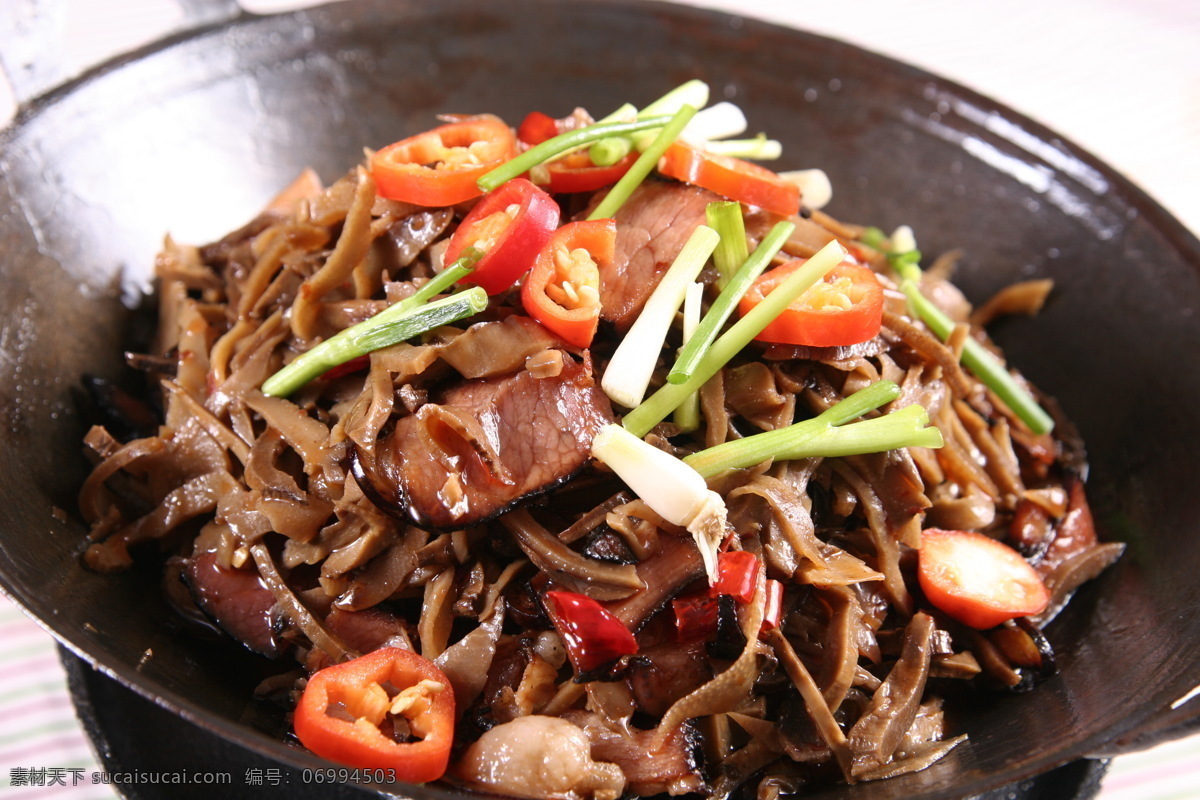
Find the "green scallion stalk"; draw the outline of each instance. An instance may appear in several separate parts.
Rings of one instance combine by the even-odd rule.
[[[606,138],[592,144],[589,150],[589,156],[593,164],[597,166],[610,166],[622,160],[632,151],[632,143],[627,137],[614,137]]]
[[[929,425],[930,419],[925,408],[917,403],[880,417],[851,423],[831,429],[821,437],[815,437],[810,441],[798,441],[792,445],[781,448],[778,455],[780,460],[792,460],[816,456],[835,457],[881,452],[909,447],[937,449],[945,445],[940,429]]]
[[[778,455],[784,448],[793,449],[798,445],[819,438],[823,432],[836,429],[890,402],[899,396],[900,389],[893,381],[881,380],[864,388],[835,404],[817,416],[778,430],[757,434],[702,450],[684,458],[687,463],[707,478],[729,469],[746,468],[770,459],[784,460]]]
[[[488,306],[488,296],[481,286],[468,289],[422,306],[401,318],[395,319],[367,330],[354,339],[355,344],[367,353],[406,341],[435,328],[446,325],[483,311]]]
[[[645,149],[629,170],[623,175],[588,217],[589,220],[611,218],[656,165],[666,150],[696,113],[696,107],[684,104],[661,129],[651,145]]]
[[[910,228],[901,225],[890,238],[877,228],[866,228],[861,237],[863,243],[884,253],[893,268],[901,278],[900,287],[908,297],[910,309],[941,339],[947,340],[956,324],[931,301],[922,294],[918,286],[923,274],[919,264],[921,256]],[[1054,421],[1025,388],[1021,386],[998,359],[977,340],[969,336],[965,339],[960,362],[998,397],[1036,434],[1050,433],[1054,426]]]
[[[1054,428],[1054,420],[1016,380],[999,360],[977,340],[969,336],[965,339],[961,359],[963,364],[982,382],[989,388],[1036,434],[1048,433]],[[911,307],[916,313],[935,334],[944,340],[948,338],[954,329],[955,323],[931,301],[921,293],[915,281],[907,278],[901,281],[900,287],[907,297]]]
[[[397,302],[388,308],[361,324],[372,322],[379,325],[406,313],[411,309],[423,304],[436,295],[444,292],[460,280],[470,274],[479,261],[486,253],[474,246],[465,248],[460,256],[448,266],[425,283],[412,295]]]
[[[834,426],[841,426],[885,405],[898,397],[901,389],[891,380],[881,380],[861,389],[831,406],[814,419],[821,419],[824,423]]]
[[[600,166],[608,166],[614,164],[630,152],[632,148],[632,141],[626,136],[611,136],[592,143],[589,149],[589,156],[593,164]],[[634,121],[640,117],[637,108],[630,103],[624,103],[621,107],[603,118],[597,120],[592,124],[602,124],[621,121]]]
[[[704,285],[694,281],[688,288],[684,298],[683,311],[682,340],[684,347],[695,334],[700,322],[703,297]],[[699,392],[693,392],[674,410],[673,421],[682,432],[690,432],[699,428],[701,415]]]
[[[919,282],[922,272],[919,264],[922,254],[917,250],[910,250],[903,253],[889,256],[889,261],[898,274],[904,279]]]
[[[890,241],[882,229],[874,226],[868,226],[863,228],[859,238],[862,243],[886,256],[889,254],[891,246]]]
[[[264,383],[263,392],[269,395],[285,396],[329,369],[362,354],[350,355],[304,378],[297,384],[295,375],[305,374],[317,368],[308,364],[325,364],[343,347],[344,343],[377,327],[385,327],[398,320],[403,319],[436,295],[444,292],[470,273],[485,253],[474,247],[467,247],[456,260],[424,284],[412,295],[397,302],[370,318],[337,334],[299,357]],[[281,386],[291,386],[285,391],[281,391]]]
[[[836,457],[881,452],[908,447],[940,448],[944,442],[939,429],[928,426],[929,416],[921,405],[910,405],[898,411],[876,418],[848,424],[838,427],[817,423],[819,418],[810,419],[779,430],[754,435],[715,446],[686,457],[683,461],[707,479],[727,470],[747,468],[767,460],[783,461],[814,457]]]
[[[847,251],[836,240],[830,242],[781,283],[747,314],[736,322],[712,343],[687,381],[678,384],[666,383],[623,419],[623,426],[637,436],[642,437],[677,407],[687,396],[696,391],[742,349],[801,294],[821,279],[846,257]]]
[[[718,232],[721,238],[712,258],[719,274],[717,283],[718,289],[724,290],[732,276],[745,262],[749,255],[741,204],[736,201],[725,200],[710,202],[706,208],[706,218],[709,226]]]
[[[761,241],[752,256],[746,258],[704,316],[695,336],[682,348],[676,361],[667,378],[668,382],[674,384],[683,383],[689,379],[707,350],[746,292],[783,246],[794,229],[794,223],[779,221]],[[738,210],[738,220],[742,219]],[[745,241],[743,232],[741,239]]]
[[[709,89],[706,83],[697,79],[693,79],[671,90],[639,111],[629,104],[625,104],[618,112],[641,119],[659,116],[672,116],[685,104],[701,110],[706,104],[709,96]],[[592,163],[598,166],[610,166],[624,158],[633,150],[635,137],[640,142],[639,150],[643,149],[653,141],[656,131],[651,130],[642,132],[634,137],[626,136],[614,136],[602,139],[592,144],[589,153]],[[615,112],[599,122],[611,121],[617,112]]]
[[[473,288],[418,307],[409,307],[405,313],[389,314],[395,306],[361,323],[338,333],[298,357],[263,383],[262,392],[269,396],[287,396],[334,367],[378,349],[405,341],[440,326],[454,322],[481,311],[488,306],[488,296],[480,286]]]
[[[859,238],[866,245],[884,254],[891,266],[902,278],[919,282],[922,272],[919,265],[921,254],[916,247],[911,231],[907,226],[901,226],[893,236],[904,232],[904,237],[907,241],[900,244],[899,249],[896,242],[877,227],[866,227]]]
[[[543,163],[559,156],[566,152],[610,136],[626,134],[660,128],[669,122],[670,117],[662,116],[627,122],[600,123],[559,135],[538,144],[480,177],[477,182],[480,189],[487,192]]]
[[[941,448],[943,440],[937,427],[928,427],[929,419],[926,410],[918,405],[910,405],[898,411],[877,418],[855,422],[851,421],[889,402],[899,395],[899,388],[892,381],[880,381],[855,393],[816,417],[780,429],[746,437],[709,448],[684,458],[684,462],[707,479],[727,470],[747,468],[768,460],[792,460],[811,457],[835,457],[878,452],[907,447]]]

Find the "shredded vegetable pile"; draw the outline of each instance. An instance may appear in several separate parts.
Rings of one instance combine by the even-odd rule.
[[[598,120],[581,108],[560,119],[534,110],[515,128],[493,115],[443,117],[431,130],[375,151],[329,187],[308,171],[246,226],[203,248],[167,241],[157,263],[156,338],[126,360],[148,378],[143,399],[95,382],[91,388],[106,417],[84,440],[94,466],[79,503],[91,531],[85,562],[98,571],[125,569],[139,553],[165,558],[170,599],[187,619],[206,621],[279,666],[259,692],[281,699],[299,744],[374,781],[434,782],[541,800],[745,792],[766,799],[816,785],[884,779],[930,766],[966,738],[947,726],[941,698],[966,683],[985,693],[1029,688],[1054,674],[1053,648],[1041,631],[1077,588],[1118,558],[1122,545],[1098,542],[1084,495],[1084,449],[1060,414],[1004,360],[983,329],[998,314],[1036,311],[1052,288],[1046,280],[1015,284],[976,309],[950,281],[953,253],[923,266],[914,233],[844,223],[821,211],[832,189],[821,171],[775,172],[758,163],[781,155],[778,141],[745,134],[744,114],[692,80],[641,109],[628,105]]]

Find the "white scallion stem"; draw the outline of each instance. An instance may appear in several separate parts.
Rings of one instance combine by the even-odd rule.
[[[782,154],[782,145],[778,140],[768,139],[763,134],[753,139],[730,139],[722,141],[708,141],[705,149],[710,153],[743,159],[764,160],[774,160],[780,158]]]
[[[619,425],[609,424],[600,429],[592,441],[592,456],[605,464],[656,513],[669,522],[686,528],[691,532],[700,550],[711,582],[715,580],[717,552],[725,531],[726,508],[720,495],[708,489],[706,482],[696,471],[678,459],[631,434]]]
[[[918,249],[914,233],[911,227],[907,225],[901,225],[895,229],[889,238],[892,252],[898,254],[906,253]]]
[[[698,79],[692,79],[676,87],[641,109],[638,113],[639,118],[674,115],[683,105],[689,105],[697,109],[703,109],[708,103],[710,92],[709,86],[703,81]]]
[[[802,203],[805,207],[815,210],[824,207],[832,198],[832,186],[827,174],[822,169],[805,169],[778,173],[780,177],[798,186],[800,190]]]
[[[653,117],[675,115],[685,104],[698,110],[703,109],[708,103],[710,92],[709,87],[704,81],[694,79],[681,84],[641,109],[637,115],[639,120]],[[654,140],[657,130],[650,130],[630,137],[637,151],[644,151]]]
[[[747,128],[747,120],[741,109],[732,103],[723,101],[706,108],[701,109],[680,135],[682,139],[697,146],[703,147],[712,140],[724,139],[744,133]]]

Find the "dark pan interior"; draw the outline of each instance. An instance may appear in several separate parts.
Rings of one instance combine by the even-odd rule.
[[[1090,446],[1092,499],[1103,536],[1130,542],[1125,560],[1081,594],[1049,630],[1063,673],[1031,694],[981,697],[960,724],[972,741],[923,774],[813,796],[868,798],[957,797],[1018,780],[1092,751],[1200,684],[1200,557],[1195,449],[1200,440],[1200,374],[1193,368],[1200,350],[1200,249],[1195,238],[1121,177],[1038,125],[950,82],[834,41],[713,12],[636,2],[354,0],[335,6],[201,30],[117,62],[35,103],[0,138],[0,245],[5,289],[0,297],[0,448],[0,584],[71,648],[136,690],[225,737],[296,765],[317,763],[280,742],[278,717],[250,700],[262,665],[242,653],[178,635],[149,568],[111,577],[86,573],[76,559],[85,533],[73,500],[86,471],[79,443],[84,424],[72,402],[72,388],[85,373],[116,377],[129,318],[120,293],[144,282],[164,232],[198,244],[238,226],[306,164],[331,181],[360,157],[362,146],[376,147],[431,126],[435,112],[495,112],[514,122],[532,108],[562,115],[578,104],[603,113],[627,100],[642,102],[693,76],[744,107],[752,126],[784,141],[783,168],[823,167],[833,179],[833,215],[884,227],[910,223],[927,255],[963,248],[960,282],[977,302],[1014,278],[1052,276],[1058,287],[1041,317],[1005,321],[994,331],[1014,362],[1063,405]],[[450,791],[424,787],[417,797],[447,797]]]

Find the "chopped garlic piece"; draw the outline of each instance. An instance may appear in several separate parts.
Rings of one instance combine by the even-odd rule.
[[[832,199],[832,186],[827,174],[821,169],[808,169],[779,173],[782,178],[796,185],[800,188],[803,206],[814,210],[822,208]]]
[[[891,248],[894,253],[905,253],[913,251],[917,249],[917,244],[914,233],[911,227],[907,225],[903,225],[896,228],[890,236],[890,240]]]

